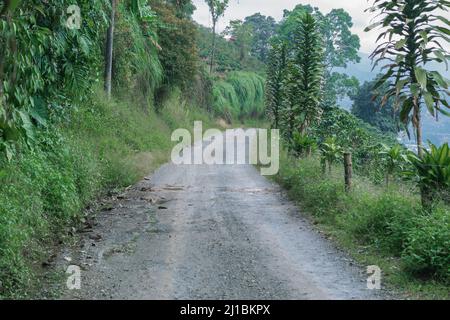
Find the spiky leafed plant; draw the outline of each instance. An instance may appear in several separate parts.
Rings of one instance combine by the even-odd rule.
[[[443,42],[449,42],[450,31],[447,27],[450,23],[447,19],[439,15],[439,11],[448,11],[450,2],[446,0],[399,0],[393,1],[375,0],[372,7],[367,10],[378,13],[378,21],[366,28],[367,32],[381,25],[383,31],[378,37],[377,42],[382,41],[374,51],[371,56],[375,66],[381,62],[386,64],[382,67],[388,70],[375,86],[375,90],[389,80],[392,80],[383,98],[382,103],[386,103],[391,96],[396,97],[396,105],[400,110],[400,118],[406,124],[412,124],[415,131],[419,157],[423,155],[423,148],[421,122],[421,108],[423,101],[431,114],[436,115],[440,112],[448,115],[449,104],[447,100],[448,88],[448,82],[436,71],[430,71],[426,69],[427,64],[433,61],[448,64],[449,55],[443,48]]]
[[[382,150],[378,154],[385,167],[385,178],[386,186],[389,186],[390,181],[390,177],[398,170],[400,171],[404,169],[405,165],[409,162],[404,147],[398,144],[391,147],[385,146],[387,145],[382,144]]]
[[[323,169],[323,173],[325,173],[326,169],[326,165],[328,164],[329,171],[331,174],[332,166],[333,164],[338,161],[341,157],[343,152],[342,147],[338,145],[336,137],[332,136],[334,137],[329,137],[322,143],[320,147],[321,155],[321,162]]]
[[[304,157],[305,156],[311,156],[314,151],[317,147],[317,142],[315,138],[311,136],[307,135],[303,135],[299,132],[295,132],[293,135],[292,144],[291,148],[293,152],[296,156]]]
[[[405,172],[406,175],[415,179],[420,187],[422,194],[422,201],[425,208],[427,208],[433,200],[442,199],[450,202],[450,148],[448,143],[444,143],[440,148],[430,143],[430,150],[424,150],[424,155],[420,158],[413,154],[410,154],[409,159],[414,167],[415,170]]]
[[[272,126],[278,129],[280,122],[280,112],[283,101],[283,86],[282,86],[285,75],[287,59],[287,47],[286,43],[274,43],[269,53],[268,62],[266,84],[266,112],[272,122]]]
[[[314,17],[310,14],[306,14],[300,18],[301,22],[298,26],[295,35],[298,45],[295,55],[294,60],[299,69],[299,77],[298,81],[299,97],[298,104],[300,119],[304,120],[299,125],[299,131],[303,134],[310,125],[320,120],[321,113],[320,102],[322,95],[322,87],[324,70],[323,61],[323,40],[319,30],[319,27]]]
[[[319,31],[319,27],[315,19],[311,14],[306,13],[299,18],[295,34],[296,46],[293,53],[289,68],[286,70],[290,73],[286,81],[286,89],[285,93],[286,105],[290,106],[292,114],[288,114],[287,117],[290,122],[293,118],[295,128],[289,128],[304,134],[312,124],[319,122],[322,112],[320,104],[322,93],[323,74],[324,70],[323,65],[323,40]]]
[[[292,145],[293,134],[298,126],[299,121],[298,94],[299,96],[298,81],[299,77],[300,77],[298,68],[291,58],[287,63],[286,66],[284,78],[281,85],[283,97],[282,100],[282,106],[280,110],[280,124],[282,135],[286,140],[290,148]]]

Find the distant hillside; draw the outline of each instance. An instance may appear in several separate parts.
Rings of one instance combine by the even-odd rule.
[[[446,142],[450,142],[450,117],[440,116],[438,121],[434,118],[424,109],[423,120],[424,141],[429,140],[435,144],[441,144]],[[356,64],[349,64],[347,68],[339,70],[357,78],[361,83],[372,80],[380,71],[379,65],[373,72],[372,69],[372,63],[367,54],[360,52],[361,62]],[[429,69],[440,71],[446,78],[450,79],[450,70],[445,70],[445,66],[442,64],[433,63]],[[352,102],[348,97],[340,102],[343,108],[350,110]],[[408,141],[406,136],[401,138],[404,143],[413,143],[414,138],[412,135],[412,141]]]

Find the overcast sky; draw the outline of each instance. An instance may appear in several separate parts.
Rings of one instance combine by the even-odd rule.
[[[377,32],[364,33],[364,28],[370,24],[371,14],[363,12],[370,4],[365,0],[311,0],[307,1],[295,0],[230,0],[230,4],[225,15],[219,23],[219,30],[222,31],[228,24],[230,20],[239,19],[243,19],[248,16],[258,12],[264,15],[269,15],[273,17],[278,21],[282,18],[284,9],[292,10],[298,4],[309,4],[314,7],[317,7],[325,14],[334,8],[343,8],[352,16],[354,24],[352,31],[360,36],[361,44],[361,52],[369,53],[374,49]],[[192,0],[197,8],[193,18],[199,23],[206,26],[211,26],[211,20],[207,6],[204,0]]]

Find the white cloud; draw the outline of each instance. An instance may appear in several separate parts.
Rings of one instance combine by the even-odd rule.
[[[334,8],[343,8],[352,16],[354,24],[352,31],[360,37],[361,43],[361,52],[370,53],[375,47],[375,41],[377,36],[377,32],[373,31],[369,33],[363,32],[364,28],[370,24],[371,15],[363,11],[371,4],[365,0],[344,0],[340,1],[332,0],[312,0],[308,1],[290,0],[230,0],[230,4],[224,16],[219,23],[218,28],[221,32],[227,26],[230,20],[239,19],[243,19],[248,16],[258,12],[264,15],[269,15],[273,17],[278,21],[282,18],[284,9],[292,10],[298,4],[309,4],[314,7],[318,7],[322,12],[326,14]],[[211,21],[207,5],[204,0],[192,0],[197,8],[193,18],[199,23],[206,26],[211,26]]]

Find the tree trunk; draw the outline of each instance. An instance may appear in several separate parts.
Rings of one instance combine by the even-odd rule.
[[[352,188],[352,179],[353,171],[352,158],[352,154],[350,153],[344,153],[344,157],[345,177],[345,188],[346,192],[350,192]]]
[[[105,75],[104,88],[106,93],[109,99],[111,97],[112,81],[112,74],[113,56],[113,52],[114,30],[115,22],[116,0],[111,0],[111,8],[112,6],[110,21],[110,25],[107,31],[107,35],[105,51]]]
[[[420,108],[418,102],[416,102],[414,107],[415,109],[416,127],[416,136],[418,151],[418,156],[421,158],[423,158],[424,151],[423,148],[423,144],[421,118]]]
[[[215,54],[216,35],[216,21],[213,21],[213,34],[212,45],[210,61],[210,73],[214,72],[213,71],[214,62]]]

